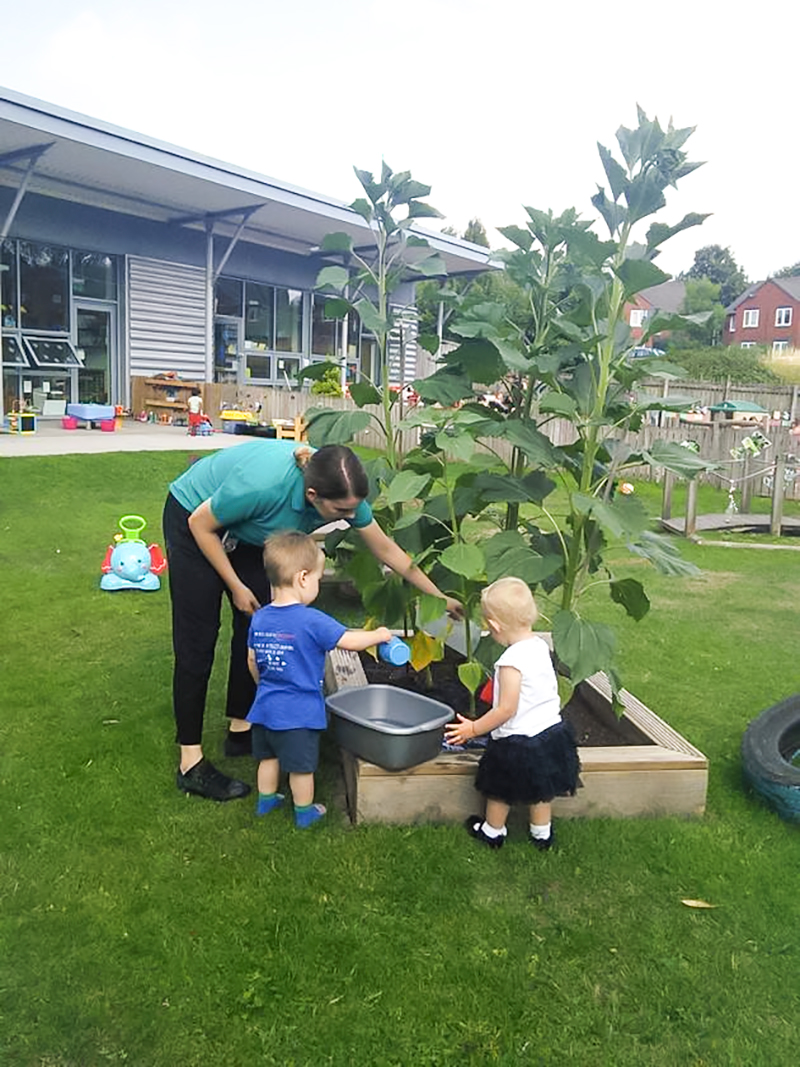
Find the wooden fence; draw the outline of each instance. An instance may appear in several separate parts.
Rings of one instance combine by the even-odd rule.
[[[727,487],[732,480],[739,486],[746,478],[754,495],[771,496],[771,471],[779,454],[787,457],[786,497],[800,500],[800,439],[790,434],[788,426],[775,424],[776,420],[766,417],[759,422],[732,424],[717,420],[710,424],[682,422],[675,416],[653,414],[653,423],[646,423],[638,433],[624,435],[627,442],[637,450],[649,449],[656,440],[697,443],[702,458],[719,465],[719,471],[700,476],[700,481]],[[273,419],[291,419],[315,406],[344,411],[355,410],[350,399],[311,395],[307,390],[206,383],[204,387],[205,410],[213,417],[226,407],[256,412],[261,422],[268,423]],[[675,382],[670,385],[674,393],[695,398],[699,404],[711,406],[724,400],[747,400],[759,404],[770,412],[784,412],[793,422],[798,405],[797,386],[718,386],[708,383]],[[771,444],[761,454],[746,461],[734,458],[733,452],[754,429],[760,429]],[[555,419],[542,427],[554,444],[565,445],[574,440],[574,429],[568,421]],[[380,431],[369,429],[356,437],[355,443],[369,447],[382,447]],[[509,442],[495,440],[490,445],[506,462],[512,457]],[[661,472],[645,466],[630,472],[635,477],[661,480]],[[417,443],[415,432],[403,434],[402,447],[405,452]],[[134,379],[134,396],[142,394],[136,384],[140,379]],[[649,392],[656,392],[652,382]]]

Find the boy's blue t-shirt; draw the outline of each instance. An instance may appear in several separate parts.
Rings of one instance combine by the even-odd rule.
[[[261,545],[270,534],[286,530],[310,533],[328,523],[306,499],[303,473],[295,461],[296,442],[255,438],[251,441],[220,450],[197,461],[170,485],[170,492],[184,508],[191,512],[207,499],[218,522],[235,537],[248,544]],[[361,500],[352,519],[345,520],[358,530],[372,523],[372,510],[366,501]]]
[[[278,607],[271,604],[258,610],[252,617],[247,645],[254,650],[259,674],[259,681],[254,702],[246,719],[277,731],[304,728],[321,730],[327,726],[323,693],[325,653],[337,646],[347,628],[333,618],[318,610],[300,603]]]

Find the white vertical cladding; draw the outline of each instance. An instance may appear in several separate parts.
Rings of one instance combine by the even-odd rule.
[[[395,319],[395,324],[388,337],[387,349],[390,385],[397,385],[409,383],[418,376],[416,372],[418,324],[418,311],[414,305],[393,305],[392,309]]]
[[[130,375],[146,376],[166,371],[175,371],[185,378],[202,381],[205,377],[206,321],[206,271],[202,268],[159,260],[129,256],[127,262],[128,328],[128,345],[130,357]]]

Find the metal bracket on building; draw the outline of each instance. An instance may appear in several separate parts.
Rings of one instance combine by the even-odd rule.
[[[234,249],[245,227],[251,216],[268,202],[264,202],[243,208],[230,209],[190,216],[183,216],[170,221],[175,225],[185,225],[202,222],[209,237],[213,236],[213,229],[216,221],[240,215],[241,219],[229,241],[226,249],[219,263],[213,271],[213,281],[217,280]]]
[[[6,238],[26,191],[34,170],[39,159],[55,142],[48,143],[19,149],[0,155],[0,167],[9,167],[18,160],[27,159],[28,165],[23,175],[20,185],[0,231],[0,242]]]

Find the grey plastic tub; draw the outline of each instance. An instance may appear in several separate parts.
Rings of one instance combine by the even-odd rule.
[[[326,703],[334,722],[336,738],[341,746],[358,757],[390,771],[406,769],[434,758],[440,754],[444,725],[455,717],[452,709],[439,701],[392,686],[371,684],[363,687],[346,687],[327,697]]]

